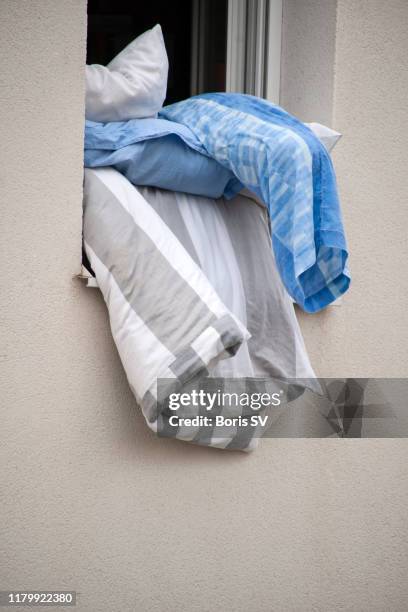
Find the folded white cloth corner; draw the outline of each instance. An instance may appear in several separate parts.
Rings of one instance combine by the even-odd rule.
[[[340,138],[341,138],[342,134],[322,124],[315,122],[310,123],[305,123],[306,126],[308,126],[324,145],[329,153],[334,147],[337,143]]]
[[[121,121],[129,119],[155,117],[162,106],[166,95],[168,71],[168,59],[160,24],[138,37],[123,50],[106,66],[95,64],[86,66],[86,119],[100,122]]]

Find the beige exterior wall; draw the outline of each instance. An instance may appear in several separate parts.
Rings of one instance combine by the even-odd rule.
[[[98,291],[85,289],[74,278],[80,262],[83,104],[83,65],[85,60],[86,0],[3,0],[1,4],[2,150],[1,439],[1,588],[77,589],[81,594],[77,609],[91,612],[200,611],[403,611],[407,609],[407,474],[408,446],[406,440],[267,440],[250,456],[228,454],[153,438],[138,414],[110,335],[105,307]],[[302,320],[308,346],[321,374],[407,375],[407,221],[406,122],[406,39],[408,4],[402,0],[338,0],[334,92],[326,91],[324,100],[334,99],[333,125],[345,134],[335,156],[352,256],[353,286],[341,307]],[[330,103],[318,118],[310,115],[320,100],[308,94],[304,118],[324,121],[330,114]],[[310,0],[290,1],[292,17]]]
[[[334,79],[334,67],[336,32],[336,16],[337,0],[283,0],[282,41],[281,84],[280,103],[286,110],[308,122],[319,122],[330,126],[332,122]]]
[[[342,133],[343,137],[333,154],[339,185],[351,255],[352,285],[341,306],[329,308],[317,316],[300,315],[306,342],[317,370],[322,376],[408,376],[408,278],[407,201],[408,185],[406,135],[408,116],[406,100],[408,88],[408,3],[404,0],[339,0],[337,6],[330,0],[284,0],[284,12],[281,103],[303,120],[325,122]],[[326,32],[332,37],[335,24],[335,39],[329,43]],[[327,56],[332,57],[331,67],[327,62]],[[332,77],[334,86],[328,86]]]

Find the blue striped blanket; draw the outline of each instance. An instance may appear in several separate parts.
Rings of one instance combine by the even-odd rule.
[[[207,155],[229,169],[248,188],[257,194],[267,205],[271,219],[273,248],[278,269],[288,292],[307,313],[319,311],[348,290],[350,277],[346,262],[348,255],[333,166],[329,155],[323,145],[307,126],[280,108],[266,101],[249,95],[220,93],[199,95],[163,108],[159,117],[189,127],[204,148]]]

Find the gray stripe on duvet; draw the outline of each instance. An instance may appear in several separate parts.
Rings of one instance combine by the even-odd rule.
[[[169,366],[171,370],[175,375],[180,383],[184,384],[193,377],[199,374],[205,375],[209,374],[205,364],[196,352],[192,347],[188,347],[178,355],[176,360]]]
[[[194,290],[170,264],[151,239],[134,221],[132,217],[123,207],[120,202],[96,175],[86,176],[84,191],[84,238],[113,276],[122,293],[133,309],[166,348],[174,353],[190,343],[208,326],[217,319]],[[92,196],[88,193],[92,188]]]
[[[217,200],[227,228],[240,270],[247,304],[247,327],[251,334],[248,344],[256,377],[296,376],[296,342],[293,325],[295,317],[293,309],[278,273],[273,256],[266,209],[246,197],[239,195],[228,201],[223,198]]]
[[[187,251],[196,264],[201,267],[200,261],[188,230],[179,208],[174,201],[173,206],[169,206],[169,200],[168,196],[170,192],[155,188],[144,186],[137,186],[138,191],[165,222]]]

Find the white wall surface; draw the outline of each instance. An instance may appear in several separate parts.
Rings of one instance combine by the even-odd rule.
[[[407,610],[407,440],[265,440],[257,452],[249,456],[219,452],[153,438],[137,411],[110,336],[105,307],[98,291],[85,289],[74,278],[80,262],[83,105],[83,67],[85,59],[86,0],[1,0],[1,13],[2,139],[1,448],[1,588],[75,589],[81,593],[77,609],[91,612],[232,611],[402,611]],[[406,273],[406,149],[401,126],[407,121],[405,35],[408,7],[404,1],[340,1],[337,18],[334,123],[345,135],[335,157],[353,258],[353,286],[342,307],[318,316],[302,318],[311,354],[322,373],[406,375]]]
[[[283,0],[282,40],[281,83],[281,96],[280,103],[286,110],[308,122],[320,122],[327,125],[331,125],[333,102],[335,46],[336,34],[336,14],[337,0]]]

